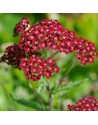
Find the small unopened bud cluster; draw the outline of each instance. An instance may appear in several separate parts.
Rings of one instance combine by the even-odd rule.
[[[3,56],[1,57],[0,62],[7,62],[7,64],[13,65],[18,68],[23,70],[26,75],[27,79],[31,79],[35,81],[39,79],[42,75],[46,77],[46,78],[50,78],[52,72],[58,72],[59,70],[59,68],[53,64],[54,61],[49,58],[45,60],[40,57],[41,56],[35,55],[33,54],[37,52],[38,51],[43,50],[47,48],[58,51],[58,52],[68,54],[75,51],[76,53],[75,57],[79,60],[81,64],[85,65],[87,63],[93,63],[94,61],[94,57],[98,56],[98,54],[96,51],[95,45],[91,42],[88,41],[83,38],[76,37],[75,32],[69,30],[64,28],[57,20],[46,19],[39,22],[39,23],[32,26],[29,25],[29,22],[27,18],[25,17],[18,23],[17,23],[14,29],[14,36],[15,36],[19,35],[20,37],[19,43],[8,47],[5,52]],[[33,65],[33,61],[31,60],[36,60]],[[37,66],[34,65],[36,64]]]
[[[14,29],[14,36],[20,35],[19,34],[20,32],[24,32],[26,29],[27,27],[28,29],[29,23],[29,22],[27,18],[25,17],[17,24],[16,25]]]
[[[9,65],[11,65],[17,68],[19,68],[20,63],[20,59],[25,57],[25,52],[20,48],[18,44],[13,44],[15,45],[12,45],[6,48],[4,53],[2,57],[0,58],[0,62],[5,62]]]
[[[84,97],[81,99],[77,101],[75,105],[70,105],[70,103],[67,107],[67,110],[70,111],[98,111],[98,102],[96,98],[97,97],[84,96],[86,97]]]

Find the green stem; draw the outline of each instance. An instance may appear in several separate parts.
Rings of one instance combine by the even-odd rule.
[[[75,66],[76,64],[76,59],[74,58],[72,62],[72,65],[69,67],[68,68],[66,72],[60,80],[60,84],[59,85],[63,82],[64,78],[70,73]]]
[[[49,97],[49,111],[52,111],[52,96],[50,92]]]
[[[52,59],[60,52],[56,51],[53,55],[50,56],[51,60]]]
[[[43,82],[46,84],[46,88],[48,93],[48,110],[51,111],[52,111],[53,107],[53,100],[52,95],[52,91],[49,85],[50,85],[51,82],[47,80],[48,79],[41,77],[43,78]]]
[[[47,89],[49,97],[48,103],[49,107],[49,111],[52,111],[53,103],[52,95],[51,90],[49,86],[48,84]]]
[[[29,88],[31,92],[34,96],[38,102],[39,103],[40,103],[42,110],[45,110],[44,103],[47,103],[45,101],[40,94],[35,91],[34,92],[30,86],[29,87]],[[31,84],[30,83],[27,79],[27,84]]]

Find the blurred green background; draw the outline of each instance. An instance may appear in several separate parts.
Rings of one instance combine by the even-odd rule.
[[[64,27],[74,31],[76,32],[77,36],[82,37],[91,41],[96,45],[97,51],[98,49],[98,14],[63,14],[65,13],[61,14],[50,13],[50,14],[46,13],[40,14],[42,13],[37,13],[33,14],[0,14],[0,56],[2,55],[5,48],[11,44],[18,42],[19,38],[19,37],[14,38],[13,35],[13,29],[18,21],[20,21],[25,15],[30,20],[30,24],[32,25],[43,19],[47,18],[52,19],[57,19]],[[75,64],[73,64],[73,58],[74,54],[64,55],[65,54],[60,54],[55,58],[58,60],[57,64],[60,68],[61,69],[59,73],[55,75],[50,79],[51,81],[56,83],[57,84],[62,81],[63,84],[67,82],[68,81],[73,81],[82,80],[88,78],[89,80],[77,87],[75,87],[71,88],[68,92],[63,91],[58,93],[53,96],[53,110],[66,110],[66,105],[70,103],[70,104],[74,103],[79,99],[85,95],[89,95],[96,96],[98,100],[98,59],[96,58],[94,64],[88,64],[85,66],[80,65],[78,61],[77,60]],[[30,88],[28,83],[27,82],[23,73],[19,70],[7,65],[1,62],[0,67],[0,110],[17,110],[15,111],[22,110],[31,110],[29,111],[36,110],[41,110],[40,106],[42,106],[43,110],[47,110],[47,94],[45,95],[44,91],[42,88],[38,94],[34,94]],[[64,77],[64,74],[69,70],[72,65],[72,67],[70,71],[66,77]],[[43,103],[41,102],[41,98],[44,98]],[[39,84],[37,83],[32,83],[35,84]]]

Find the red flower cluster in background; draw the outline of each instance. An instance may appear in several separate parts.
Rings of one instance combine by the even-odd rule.
[[[76,105],[70,105],[70,103],[67,107],[67,110],[70,111],[98,111],[98,102],[96,98],[94,97],[86,96],[76,102]]]
[[[38,55],[34,55],[35,52],[40,50],[44,50],[45,48],[49,48],[53,50],[56,50],[61,53],[62,52],[66,54],[68,54],[74,51],[76,52],[76,56],[75,56],[80,62],[80,63],[84,65],[89,62],[92,63],[94,62],[94,56],[98,56],[98,54],[96,51],[95,45],[93,43],[86,40],[85,39],[76,37],[75,33],[74,32],[64,28],[57,20],[46,19],[39,22],[39,23],[32,26],[29,26],[29,22],[27,18],[25,16],[16,26],[14,29],[14,36],[15,36],[19,35],[20,37],[19,43],[17,45],[11,46],[6,49],[5,54],[1,57],[0,62],[2,62],[6,60],[8,64],[14,65],[14,66],[19,68],[23,70],[26,75],[27,79],[38,80],[42,75],[45,76],[47,77],[45,78],[50,78],[52,72],[58,72],[59,68],[58,67],[53,65],[53,63],[51,65],[50,62],[54,62],[54,61],[49,58],[45,60],[44,60],[40,57]],[[34,65],[32,61],[33,60],[35,60],[35,62],[34,62],[37,66]],[[25,56],[28,54],[30,56]],[[40,68],[40,72],[38,71]],[[17,46],[17,48],[14,47]],[[47,64],[44,63],[48,62],[47,63]],[[18,50],[19,48],[19,52]],[[39,62],[40,60],[40,64]]]

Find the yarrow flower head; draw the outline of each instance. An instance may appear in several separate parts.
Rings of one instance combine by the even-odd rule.
[[[93,63],[94,61],[94,56],[98,56],[98,53],[96,51],[95,45],[87,40],[83,38],[76,37],[75,32],[69,30],[64,28],[57,20],[46,19],[39,22],[39,23],[28,28],[28,30],[24,30],[24,32],[21,32],[20,35],[20,45],[21,49],[22,49],[27,53],[31,54],[39,50],[44,50],[45,48],[49,48],[53,50],[57,50],[61,53],[64,52],[62,53],[68,54],[74,51],[76,52],[76,56],[75,57],[79,60],[81,64],[85,65],[87,63]],[[24,19],[23,17],[23,20],[20,21],[18,25],[19,26],[20,26],[20,22],[23,23]],[[17,30],[17,24],[16,27],[17,31],[19,28]],[[26,18],[25,20],[27,20]],[[21,27],[20,28],[21,30]]]
[[[70,105],[70,104],[67,106],[67,110],[70,111],[98,111],[98,102],[96,98],[97,97],[84,96],[83,98],[77,101],[75,105]]]
[[[98,52],[97,54],[95,46],[92,42],[88,42],[90,41],[83,39],[85,38],[76,38],[74,42],[74,46],[76,54],[75,58],[76,57],[79,61],[80,59],[80,63],[84,65],[87,63],[93,63],[94,61],[94,56],[97,57],[98,56]]]
[[[24,72],[26,76],[27,79],[33,79],[31,80],[35,81],[39,80],[41,76],[45,76],[46,78],[50,78],[51,77],[51,73],[53,72],[58,73],[59,69],[58,67],[53,65],[55,61],[56,60],[52,60],[49,58],[45,60],[44,60],[40,57],[36,55],[34,55],[30,56],[27,60],[27,58],[22,58],[21,60],[20,67]]]
[[[63,27],[57,20],[47,19],[43,20],[36,24],[32,26],[29,25],[29,22],[27,18],[25,17],[17,23],[14,29],[14,36],[15,36],[19,35],[20,37],[19,43],[8,47],[9,48],[6,48],[4,55],[0,58],[0,62],[5,62],[8,64],[13,65],[18,68],[22,70],[25,74],[27,78],[27,79],[31,79],[35,81],[40,79],[41,76],[45,76],[46,78],[50,78],[52,73],[56,73],[60,70],[59,69],[56,65],[55,67],[54,64],[55,61],[50,59],[49,57],[45,60],[41,57],[36,54],[34,54],[38,51],[43,50],[47,48],[51,49],[49,50],[54,50],[59,52],[60,53],[64,52],[62,53],[68,54],[72,52],[74,52],[76,53],[75,57],[79,60],[81,64],[85,65],[87,63],[93,63],[94,61],[94,57],[98,57],[98,53],[96,51],[95,45],[87,40],[83,38],[76,37],[76,36],[75,32],[69,30]]]
[[[74,47],[73,49],[73,41],[75,38],[75,33],[72,31],[67,30],[69,29],[64,29],[62,25],[56,20],[46,19],[41,21],[37,24],[32,26],[27,30],[24,32],[20,34],[20,46],[25,52],[30,53],[34,52],[38,50],[43,50],[48,47],[49,48],[54,50],[58,50],[59,52],[63,52],[67,54],[73,51]]]

